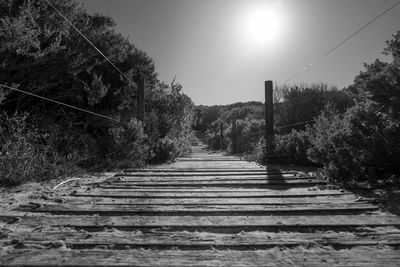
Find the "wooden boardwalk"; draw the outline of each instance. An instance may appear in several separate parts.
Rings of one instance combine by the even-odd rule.
[[[190,158],[181,158],[171,165],[138,170],[126,170],[101,183],[80,188],[60,201],[50,198],[40,202],[26,202],[13,211],[6,211],[0,215],[0,266],[88,265],[103,266],[127,265],[134,266],[400,266],[400,217],[382,211],[371,201],[340,189],[329,189],[324,182],[306,174],[265,169],[255,164],[243,161],[235,157],[208,151],[204,145],[194,140]]]

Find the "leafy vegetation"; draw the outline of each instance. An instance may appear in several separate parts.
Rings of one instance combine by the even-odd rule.
[[[125,74],[122,75],[85,40],[58,14],[45,1],[33,0],[6,0],[0,2],[0,83],[97,113],[122,122],[120,123],[4,88],[0,88],[0,109],[3,113],[2,118],[1,166],[0,176],[3,182],[13,181],[18,182],[52,176],[38,173],[33,175],[44,163],[34,161],[33,157],[42,159],[50,165],[59,167],[61,162],[67,162],[86,167],[109,167],[140,166],[146,163],[170,160],[179,155],[188,151],[191,121],[193,117],[193,104],[189,97],[181,92],[182,86],[174,80],[170,85],[158,80],[153,61],[149,55],[138,49],[126,38],[114,31],[115,24],[111,18],[97,14],[91,15],[74,0],[56,0],[52,2],[79,30]],[[146,82],[146,117],[144,122],[137,121],[136,106],[137,87],[123,76],[132,81],[143,77]],[[30,163],[33,168],[10,169],[19,159],[32,159]],[[4,175],[12,170],[15,174]],[[26,175],[17,175],[26,171]]]

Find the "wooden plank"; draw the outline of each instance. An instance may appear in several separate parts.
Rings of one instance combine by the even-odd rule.
[[[78,189],[82,192],[94,191],[98,190],[106,192],[178,192],[191,193],[200,192],[221,193],[228,192],[233,194],[238,193],[247,193],[248,195],[253,197],[254,192],[256,196],[259,193],[267,194],[271,194],[273,196],[285,196],[286,194],[295,195],[311,195],[309,196],[318,195],[322,193],[329,195],[354,194],[348,191],[336,189],[326,189],[323,187],[292,187],[284,188],[280,190],[264,188],[251,188],[229,187],[192,187],[194,186],[172,188],[167,186],[154,186],[152,187],[139,187],[134,189],[130,188],[116,189],[105,189],[101,188],[95,189],[88,187],[82,190]]]
[[[1,241],[4,245],[12,245],[18,242],[22,243],[26,246],[33,245],[46,246],[52,242],[63,242],[67,247],[75,249],[90,248],[104,245],[116,249],[120,249],[128,246],[132,248],[167,248],[176,247],[180,249],[205,249],[213,247],[228,249],[244,249],[248,250],[281,246],[291,247],[303,245],[316,244],[342,247],[361,246],[370,246],[385,245],[396,246],[400,245],[400,231],[388,232],[365,232],[361,233],[339,232],[331,232],[333,231],[315,233],[279,232],[281,233],[267,232],[244,232],[237,234],[214,233],[179,231],[175,232],[165,231],[155,231],[151,233],[118,231],[104,232],[62,232],[46,231],[44,232],[26,232],[12,233],[8,234],[6,238]]]
[[[206,168],[204,167],[219,168],[242,168],[246,167],[248,168],[252,168],[252,169],[257,167],[257,165],[246,162],[239,161],[234,163],[224,162],[176,162],[171,165],[171,167],[195,168],[197,167]]]
[[[229,175],[219,174],[215,175],[211,174],[202,174],[198,175],[196,174],[182,173],[178,174],[172,173],[168,174],[162,173],[161,175],[155,174],[150,174],[140,175],[142,174],[126,175],[120,174],[113,176],[113,179],[130,180],[139,178],[144,179],[165,179],[172,180],[170,179],[183,180],[197,180],[208,179],[206,180],[213,179],[239,179],[243,180],[250,179],[277,180],[299,180],[318,179],[317,177],[305,175],[304,176],[284,175],[271,175],[249,174],[242,175],[240,174],[227,174]]]
[[[218,162],[228,162],[226,163],[235,162],[239,162],[248,164],[248,163],[236,158],[227,158],[223,157],[219,158],[207,157],[202,158],[198,157],[193,157],[189,158],[179,158],[175,161],[178,162],[203,162],[207,161]]]
[[[189,204],[167,205],[126,205],[122,204],[114,205],[90,204],[44,204],[33,203],[18,206],[17,211],[38,212],[48,212],[54,214],[80,214],[119,215],[167,215],[221,215],[225,214],[230,215],[254,215],[258,214],[267,215],[280,215],[287,214],[291,215],[298,214],[317,214],[321,215],[332,214],[354,214],[377,210],[378,206],[362,203],[349,203],[297,204],[275,205],[266,205],[262,204],[258,205],[234,205],[230,204],[218,205],[197,205]]]
[[[400,255],[397,250],[384,248],[359,247],[350,249],[336,250],[323,247],[312,247],[310,248],[299,248],[295,249],[279,248],[252,251],[220,250],[206,250],[200,251],[194,250],[152,250],[132,249],[127,251],[123,250],[86,249],[78,250],[52,249],[25,249],[5,250],[1,252],[0,264],[4,266],[19,266],[29,264],[29,266],[44,266],[64,264],[78,266],[118,266],[122,265],[137,266],[250,266],[330,266],[399,266],[400,262]]]
[[[340,195],[338,196],[327,196],[283,198],[278,197],[276,198],[249,198],[251,197],[243,198],[177,198],[168,199],[150,198],[140,198],[134,199],[130,198],[124,199],[125,198],[117,199],[109,199],[101,197],[92,198],[82,197],[73,197],[63,198],[66,203],[79,204],[92,204],[113,205],[117,205],[121,204],[126,205],[146,205],[150,204],[157,205],[175,205],[179,204],[212,205],[222,205],[226,204],[237,205],[247,205],[251,204],[256,205],[276,205],[299,204],[305,204],[310,203],[310,204],[333,203],[370,203],[371,200],[362,198],[358,198],[353,195]],[[53,202],[54,200],[60,198],[48,198],[49,202]]]
[[[189,172],[200,173],[207,172],[212,173],[219,172],[224,173],[222,172],[235,173],[241,173],[246,172],[268,174],[276,174],[277,172],[267,172],[265,168],[259,168],[261,167],[251,169],[235,168],[224,169],[216,168],[208,168],[210,169],[204,168],[175,168],[171,165],[168,169],[164,167],[147,169],[146,168],[142,169],[126,169],[122,172],[125,173],[145,173],[152,172],[150,173],[167,172],[165,173],[171,172],[176,173],[185,172]],[[279,171],[280,174],[293,174],[296,172],[284,172],[280,173]]]
[[[227,180],[225,181],[190,181],[186,182],[182,181],[177,182],[169,181],[152,181],[148,182],[144,181],[120,182],[111,180],[98,185],[99,187],[106,188],[120,188],[143,187],[171,186],[178,187],[258,187],[265,188],[288,187],[292,187],[299,186],[306,187],[320,185],[326,185],[327,182],[319,180],[310,180],[293,181],[289,180],[285,181],[278,181],[274,180],[270,181],[257,180],[241,181],[242,180],[232,181]]]
[[[312,177],[296,178],[289,177],[287,178],[277,178],[255,177],[236,177],[232,176],[226,177],[221,176],[219,177],[187,177],[183,178],[175,177],[159,177],[155,176],[149,177],[128,177],[120,176],[118,177],[114,177],[107,180],[106,182],[125,183],[150,182],[169,182],[167,183],[176,182],[178,183],[183,182],[207,182],[211,181],[232,182],[248,182],[248,181],[252,182],[261,181],[265,182],[286,183],[316,182],[321,182],[321,180]]]
[[[296,188],[297,190],[293,190],[293,188],[282,190],[271,190],[266,189],[262,190],[257,190],[251,189],[254,191],[244,190],[238,190],[226,189],[218,191],[213,188],[208,189],[206,188],[186,188],[182,189],[170,188],[149,188],[143,189],[144,188],[119,189],[109,189],[105,188],[101,189],[95,189],[88,191],[83,191],[72,193],[71,196],[90,197],[119,198],[197,198],[249,198],[250,195],[253,198],[285,198],[302,197],[335,196],[348,195],[351,193],[341,192],[338,190],[315,190],[311,191],[307,190],[298,190],[300,189],[307,189],[305,188]]]
[[[239,161],[234,163],[226,162],[217,162],[213,161],[205,162],[207,161],[203,161],[201,162],[177,162],[173,163],[172,167],[194,168],[199,167],[203,168],[207,167],[218,168],[241,168],[245,167],[250,168],[254,168],[257,166],[255,165],[250,163]]]
[[[181,169],[187,171],[193,170],[198,171],[213,171],[211,170],[218,171],[234,170],[251,171],[260,170],[264,172],[265,174],[266,170],[264,166],[264,168],[253,164],[250,166],[233,166],[231,165],[226,167],[220,166],[208,166],[208,167],[203,164],[200,164],[196,166],[186,166],[188,167],[180,166],[176,166],[171,164],[168,168],[165,168],[165,166],[161,167],[154,167],[150,170],[154,170],[154,171],[159,169],[163,171],[172,170],[176,171],[177,170]],[[126,172],[133,172],[136,170],[132,169],[127,169]],[[141,171],[147,169],[137,169]]]
[[[56,215],[49,217],[4,215],[0,217],[0,221],[3,220],[12,221],[10,224],[33,227],[41,226],[54,227],[58,226],[96,228],[112,227],[117,228],[130,228],[134,229],[162,227],[183,228],[191,228],[200,229],[209,227],[215,229],[228,227],[233,230],[260,229],[269,230],[292,227],[298,229],[302,227],[310,228],[315,227],[326,227],[332,229],[346,227],[356,227],[367,226],[371,227],[384,226],[391,226],[400,227],[400,217],[392,215],[369,214],[371,215],[323,215],[271,216],[112,216],[108,217],[102,216],[72,216]]]
[[[270,174],[263,172],[251,171],[253,170],[239,172],[231,171],[226,171],[222,172],[217,170],[213,172],[209,171],[191,171],[193,172],[172,170],[168,172],[167,171],[157,172],[152,171],[144,172],[133,172],[119,173],[114,176],[118,177],[119,176],[128,177],[132,176],[133,177],[164,177],[162,176],[171,177],[179,177],[183,176],[192,177],[206,176],[217,177],[219,176],[228,177],[232,176],[237,177],[246,177],[248,176],[253,177],[272,178],[277,177],[281,177],[304,178],[302,177],[310,178],[310,175],[305,175],[289,173],[281,173],[283,174],[274,173]]]

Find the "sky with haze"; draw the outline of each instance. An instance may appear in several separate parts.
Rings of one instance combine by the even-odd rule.
[[[368,22],[384,10],[395,4],[396,0],[204,0],[79,0],[92,13],[100,13],[112,17],[117,24],[116,30],[126,36],[139,48],[147,52],[153,58],[160,79],[169,83],[174,78],[183,85],[183,91],[192,98],[196,105],[225,104],[248,101],[264,101],[264,81],[269,79],[280,85]],[[302,83],[325,82],[342,88],[352,83],[353,79],[363,68],[363,62],[370,63],[379,58],[386,61],[391,60],[380,53],[386,46],[385,42],[400,28],[400,4],[325,58],[293,79],[289,83]],[[274,17],[273,21],[255,20],[264,9]],[[261,23],[273,24],[276,28],[260,27]]]

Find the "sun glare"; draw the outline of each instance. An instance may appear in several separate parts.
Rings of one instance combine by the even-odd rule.
[[[245,25],[246,25],[245,31],[247,34],[248,41],[254,44],[259,45],[271,45],[276,43],[283,32],[284,24],[282,13],[278,5],[269,6],[265,5],[254,8],[248,12]]]

